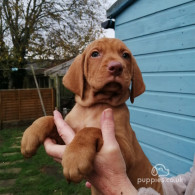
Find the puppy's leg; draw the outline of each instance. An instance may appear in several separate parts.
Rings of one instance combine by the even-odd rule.
[[[42,117],[33,122],[33,124],[25,130],[25,131],[22,138],[21,145],[21,152],[24,156],[28,158],[34,155],[39,146],[39,145],[43,143],[46,137],[50,137],[56,140],[58,143],[62,141],[58,135],[57,132],[54,122],[53,116],[45,116],[47,117]]]
[[[101,135],[101,130],[97,128],[85,128],[76,133],[76,134],[72,142],[66,147],[62,160],[63,172],[65,176],[68,181],[79,182],[88,175],[90,174],[93,169],[93,162],[96,154],[101,148],[103,144],[102,133]]]

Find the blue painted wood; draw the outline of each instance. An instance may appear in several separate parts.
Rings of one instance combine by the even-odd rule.
[[[129,47],[133,54],[134,55],[147,54],[160,52],[176,50],[182,49],[195,48],[195,37],[194,39],[195,31],[195,25],[183,28],[169,31],[165,32],[161,32],[153,35],[149,35],[144,37],[132,39],[133,40],[126,40],[125,42],[128,47]]]
[[[117,25],[130,21],[135,20],[142,17],[152,14],[154,14],[160,11],[167,9],[189,2],[193,1],[191,0],[162,0],[146,0],[148,1],[142,0],[137,0],[136,2],[129,7],[124,10],[121,14],[116,17],[116,25]]]
[[[153,15],[150,15],[146,17],[140,18],[141,19],[131,21],[123,24],[118,27],[116,25],[116,33],[118,38],[123,40],[130,39],[137,37],[154,33],[160,32],[177,28],[179,28],[190,25],[195,24],[195,1],[184,4],[183,4],[172,9],[164,10]],[[128,32],[129,33],[124,33],[124,32]]]
[[[131,123],[132,128],[136,130],[136,135],[139,141],[143,143],[149,143],[149,145],[154,147],[179,156],[182,157],[186,158],[190,160],[193,160],[195,145],[195,140],[180,136],[162,131],[159,131],[155,129],[150,128],[140,125],[133,123]]]
[[[157,53],[158,54],[141,55],[135,56],[135,57],[140,69],[141,69],[142,73],[153,72],[163,72],[188,71],[195,71],[195,49],[184,49],[186,50],[173,51]]]
[[[132,104],[132,108],[133,106],[151,109],[156,110],[183,115],[191,116],[195,117],[195,95],[191,95],[172,93],[153,92],[149,92],[147,91],[141,96],[136,98],[135,100],[135,104]]]
[[[181,94],[185,93],[194,94],[195,96],[195,72],[187,72],[183,73],[179,72],[166,72],[162,73],[142,73],[144,81],[147,87],[147,90],[151,91],[170,92],[181,93]]]
[[[185,173],[189,171],[193,164],[193,162],[184,158],[178,156],[171,153],[167,153],[166,151],[160,150],[156,148],[150,146],[150,145],[142,143],[140,143],[142,148],[144,152],[148,157],[153,165],[160,164],[166,165],[164,166],[169,169],[173,175],[176,175]]]
[[[139,124],[145,126],[149,128],[155,129],[160,131],[169,133],[188,138],[193,139],[195,140],[195,117],[179,115],[177,114],[154,110],[135,107],[129,106],[130,112],[130,122],[133,123]]]

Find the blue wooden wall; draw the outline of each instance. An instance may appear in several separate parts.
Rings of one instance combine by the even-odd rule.
[[[136,133],[138,139],[145,153],[154,165],[158,163],[163,164],[172,172],[169,176],[187,172],[192,165],[195,152],[195,0],[138,0],[128,7],[115,17],[116,21],[115,28],[116,38],[123,40],[130,49],[135,57],[141,70],[146,86],[146,92],[135,100],[133,105],[128,101],[127,103],[130,110],[130,119],[132,126]]]

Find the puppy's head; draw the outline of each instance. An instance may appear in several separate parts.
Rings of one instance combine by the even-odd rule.
[[[77,95],[77,99],[81,102],[86,102],[90,104],[99,103],[107,103],[115,106],[123,103],[130,97],[132,103],[134,102],[134,98],[141,94],[145,91],[145,86],[143,82],[142,76],[138,66],[135,60],[130,51],[123,42],[117,39],[113,39],[103,38],[104,39],[97,40],[93,42],[85,49],[83,53],[76,57],[73,63],[70,67],[67,73],[63,79],[63,83],[66,87]],[[131,83],[131,89],[129,88]]]

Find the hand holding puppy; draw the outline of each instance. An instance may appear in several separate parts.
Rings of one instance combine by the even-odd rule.
[[[131,183],[126,174],[126,166],[122,155],[120,149],[118,142],[116,141],[114,127],[113,114],[111,109],[107,109],[103,111],[101,119],[101,129],[104,143],[101,149],[97,154],[95,158],[94,165],[94,171],[90,174],[88,178],[85,178],[89,181],[85,184],[90,187],[90,183],[103,194],[122,194],[120,193],[127,194],[137,194],[137,191]],[[54,111],[54,120],[58,130],[58,132],[61,137],[67,145],[71,143],[75,135],[74,131],[69,127],[63,119],[61,115],[58,111]],[[57,145],[54,141],[49,138],[47,138],[44,143],[45,149],[47,154],[54,158],[56,161],[61,162],[63,153],[66,148],[66,145]]]

